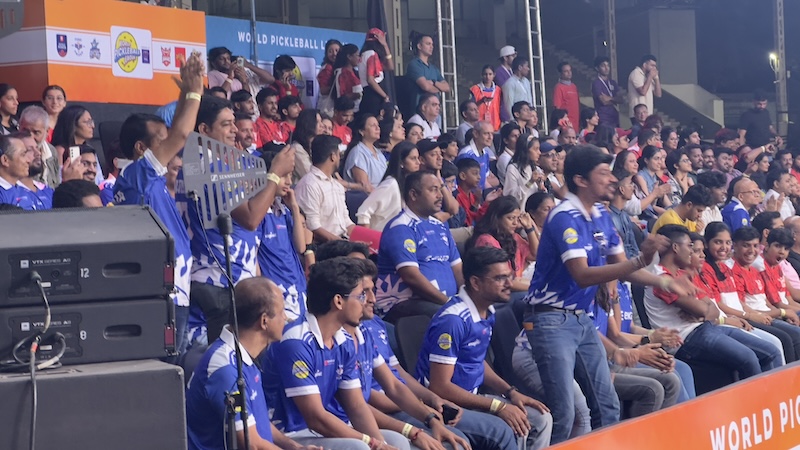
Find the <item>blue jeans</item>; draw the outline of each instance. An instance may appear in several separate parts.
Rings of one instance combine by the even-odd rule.
[[[747,378],[776,367],[780,360],[780,352],[775,346],[768,342],[736,328],[713,325],[709,322],[704,322],[689,334],[674,356],[685,361],[702,361],[720,365],[729,369],[738,371],[741,378]]]
[[[473,449],[498,450],[517,450],[517,443],[512,429],[499,417],[486,413],[464,409],[462,417],[454,427],[448,427],[452,431],[456,430],[459,436],[464,436]],[[418,422],[402,411],[391,415],[396,419],[414,424]],[[424,430],[428,430],[423,426],[417,426]]]
[[[675,367],[674,372],[677,374],[681,381],[681,387],[678,398],[676,403],[680,403],[696,398],[696,392],[693,373],[689,365],[683,361],[675,358]],[[646,368],[651,367],[641,363],[638,363],[636,367],[639,368]]]
[[[176,334],[175,349],[179,356],[185,352],[188,346],[188,339],[187,326],[189,314],[189,306],[181,306],[175,305],[175,322]]]
[[[617,423],[620,416],[620,404],[612,383],[606,353],[593,322],[586,314],[579,315],[563,312],[545,312],[537,313],[527,312],[525,323],[531,323],[534,328],[526,333],[542,380],[545,394],[546,404],[550,409],[553,419],[552,445],[568,440],[574,421],[575,408],[574,401],[573,378],[578,382],[583,391],[592,414],[592,427],[596,428]]]
[[[400,411],[389,415],[389,416],[402,422],[408,423],[422,430],[427,434],[432,435],[430,429],[425,426],[423,422],[411,416],[407,413],[403,411]],[[447,429],[459,437],[469,442],[469,438],[462,432],[455,427],[447,426]],[[461,447],[454,449],[449,444],[444,444],[444,447],[449,450],[463,450]]]

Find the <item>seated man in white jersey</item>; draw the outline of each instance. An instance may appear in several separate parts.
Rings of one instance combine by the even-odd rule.
[[[269,409],[260,380],[261,373],[254,360],[271,343],[280,340],[285,319],[281,294],[275,284],[265,278],[253,278],[244,281],[236,286],[236,309],[239,327],[238,338],[247,393],[241,397],[246,404],[248,438],[251,448],[263,450],[287,449],[292,450],[321,450],[321,447],[300,445],[285,436],[270,422]],[[221,335],[206,352],[189,379],[186,396],[188,441],[190,450],[213,450],[224,449],[226,445],[227,405],[227,394],[237,395],[238,391],[234,331],[226,324]],[[239,411],[234,419],[236,439],[240,448],[244,448],[244,421]]]
[[[398,433],[379,429],[374,416],[363,396],[357,359],[352,339],[342,328],[346,323],[357,327],[363,312],[362,302],[367,298],[363,285],[364,269],[360,262],[349,258],[335,258],[312,265],[308,286],[307,313],[286,326],[281,341],[270,346],[262,357],[263,384],[269,403],[274,410],[272,420],[281,431],[300,443],[320,445],[329,450],[381,450],[410,449],[409,439]],[[345,411],[348,422],[343,421],[328,410],[335,398]],[[376,362],[379,366],[383,359],[378,356]]]
[[[198,211],[198,204],[190,200],[188,209],[190,228],[192,232],[191,247],[193,261],[191,273],[192,286],[190,300],[201,308],[207,320],[208,338],[210,342],[218,337],[230,314],[228,286],[230,280],[234,285],[240,281],[257,275],[257,252],[260,242],[260,236],[256,231],[272,205],[282,178],[294,170],[294,151],[288,147],[273,159],[266,186],[253,197],[230,212],[233,227],[231,237],[231,273],[227,273],[222,236],[218,228],[205,229],[205,219]],[[230,146],[235,147],[236,130],[232,106],[229,101],[211,96],[203,96],[197,116],[195,131]]]
[[[416,367],[416,373],[418,380],[440,396],[457,404],[462,407],[496,415],[504,420],[518,438],[527,438],[523,449],[540,449],[549,446],[552,429],[552,418],[547,407],[542,403],[523,394],[496,374],[486,359],[495,320],[493,304],[500,302],[505,303],[510,300],[513,275],[506,251],[492,247],[476,247],[467,252],[464,262],[465,283],[457,295],[451,298],[432,319],[427,329]],[[479,395],[477,389],[481,388],[496,395]]]
[[[441,135],[441,131],[438,122],[441,109],[441,103],[438,94],[424,93],[419,98],[416,114],[408,119],[408,123],[416,124],[421,126],[423,130],[423,138],[436,140]]]

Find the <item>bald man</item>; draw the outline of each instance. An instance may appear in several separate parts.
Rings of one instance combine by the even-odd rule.
[[[786,259],[781,262],[780,266],[783,270],[786,282],[796,289],[800,289],[800,216],[792,216],[784,220],[784,227],[792,232],[795,239],[794,245],[790,250]]]
[[[738,229],[745,226],[750,226],[750,210],[759,204],[762,200],[763,195],[757,184],[749,178],[741,177],[737,177],[731,181],[732,189],[732,194],[729,202],[721,211],[723,222],[729,226],[732,235]]]

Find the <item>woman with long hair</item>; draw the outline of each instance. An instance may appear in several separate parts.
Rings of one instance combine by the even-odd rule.
[[[482,68],[481,77],[481,82],[475,85],[470,88],[470,98],[475,101],[478,106],[480,120],[485,121],[491,124],[494,131],[498,131],[501,125],[500,114],[500,105],[502,97],[502,92],[500,87],[494,82],[495,72],[491,65],[486,65]]]
[[[66,106],[67,97],[63,88],[57,85],[50,85],[45,88],[42,95],[42,105],[48,114],[49,118],[47,136],[47,141],[51,143],[52,139],[53,131],[57,123],[59,114]]]
[[[382,84],[385,77],[385,72],[394,72],[394,65],[392,55],[386,40],[385,32],[377,28],[372,28],[367,33],[365,41],[361,49],[360,62],[358,66],[358,71],[363,91],[363,97],[359,111],[379,116],[383,105],[392,101]]]
[[[683,197],[691,186],[695,184],[693,179],[688,175],[692,172],[691,162],[687,154],[676,150],[667,154],[665,163],[669,174],[669,179],[668,183],[671,188],[670,200],[673,205],[678,205]]]
[[[17,115],[19,104],[17,90],[9,84],[4,83],[0,83],[0,135],[7,135],[12,133],[18,131],[19,126],[15,116]]]
[[[56,126],[53,131],[52,143],[58,153],[58,160],[63,162],[65,150],[71,146],[78,146],[84,144],[93,137],[94,133],[95,123],[91,115],[87,109],[79,105],[69,105],[63,109],[59,115]]]
[[[525,134],[518,138],[515,146],[515,151],[506,170],[506,175],[504,187],[504,194],[516,199],[519,207],[523,207],[528,197],[533,193],[537,191],[544,190],[544,173],[537,165],[541,154],[540,149],[540,141],[529,134]]]
[[[555,207],[555,195],[545,192],[536,192],[529,197],[525,204],[525,212],[529,214],[533,220],[535,230],[537,237],[541,237],[541,231],[551,210]],[[535,254],[532,256],[535,258]]]
[[[669,154],[675,151],[679,148],[679,139],[677,131],[671,127],[664,127],[660,132],[662,143],[663,149]]]
[[[658,171],[662,170],[664,157],[658,147],[647,145],[642,151],[642,156],[638,162],[640,170],[633,178],[634,185],[636,186],[636,196],[641,199],[647,198],[659,186],[663,183],[658,176]],[[665,211],[665,207],[671,206],[671,204],[665,195],[660,198],[660,205],[653,204],[643,210],[642,214],[648,219],[658,217]]]
[[[385,154],[391,154],[395,146],[406,139],[406,133],[402,119],[390,117],[389,118],[385,118],[379,123],[380,127],[381,133],[378,145]]]
[[[329,39],[325,45],[325,54],[320,71],[317,76],[317,80],[319,85],[319,97],[317,107],[319,110],[329,117],[333,115],[333,100],[330,96],[334,78],[334,71],[333,67],[336,57],[342,46],[341,42],[335,39]]]
[[[416,145],[418,142],[424,138],[424,131],[421,125],[415,123],[407,122],[404,124],[406,140]]]
[[[381,232],[386,224],[400,212],[403,206],[402,197],[406,175],[420,170],[420,163],[419,152],[415,145],[408,142],[400,142],[395,147],[390,157],[383,179],[364,201],[359,208],[356,215],[358,224]]]
[[[339,97],[345,96],[351,99],[355,102],[355,106],[354,111],[358,112],[363,90],[360,79],[355,70],[359,63],[360,57],[357,46],[353,44],[347,44],[342,47],[338,53],[333,67],[334,71],[334,78],[331,96],[334,100]]]
[[[590,133],[595,133],[596,129],[599,124],[599,116],[594,108],[585,108],[581,110],[579,121],[580,131],[578,138],[580,143],[586,143],[586,135]]]
[[[535,260],[535,256],[538,250],[539,240],[533,220],[528,213],[522,213],[518,202],[515,198],[508,196],[501,196],[491,202],[482,218],[476,222],[473,234],[467,241],[465,247],[467,251],[474,247],[489,246],[502,249],[506,252],[515,277],[512,283],[512,291],[527,292],[530,285],[530,279],[525,279],[521,277],[529,263]],[[521,229],[526,233],[527,241],[516,232]]]
[[[309,171],[311,166],[311,158],[310,153],[311,147],[311,143],[315,137],[323,133],[322,119],[317,109],[307,109],[301,111],[296,121],[296,127],[292,137],[293,141],[291,146],[295,151],[295,163],[293,177],[294,184]]]
[[[568,128],[571,128],[572,126],[567,116],[567,110],[557,108],[552,111],[550,118],[550,133],[549,137],[557,140],[561,132]]]
[[[342,168],[342,175],[345,181],[356,183],[360,186],[358,190],[370,193],[380,183],[386,171],[387,163],[385,158],[376,144],[380,136],[380,129],[377,119],[372,114],[362,114],[355,124],[353,140],[343,158],[345,162]]]

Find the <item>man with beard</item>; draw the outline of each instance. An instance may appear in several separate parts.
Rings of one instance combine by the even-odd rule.
[[[44,166],[40,149],[32,135],[26,131],[18,132],[16,136],[20,138],[25,145],[26,149],[32,156],[29,164],[28,175],[19,181],[30,194],[29,196],[36,210],[51,209],[52,207],[54,189],[45,184],[34,180],[42,174]]]
[[[44,183],[53,189],[59,184],[60,180],[59,171],[60,167],[60,163],[57,158],[57,153],[55,148],[46,140],[49,121],[48,113],[41,107],[36,105],[32,105],[24,109],[20,117],[20,130],[29,132],[39,148],[43,165],[42,170],[39,174],[34,177],[35,181]]]
[[[738,170],[734,168],[734,161],[733,159],[734,151],[727,147],[722,146],[714,147],[714,155],[715,161],[714,170],[721,173],[726,176],[727,182],[729,183],[736,178],[742,176],[742,173]]]

